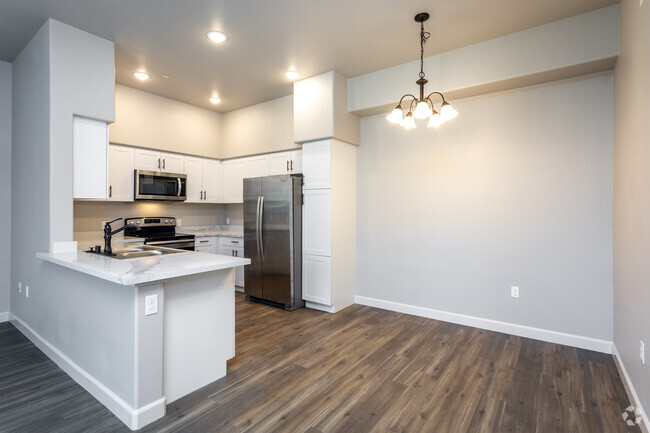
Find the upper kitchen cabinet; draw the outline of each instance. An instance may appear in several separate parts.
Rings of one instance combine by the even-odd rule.
[[[244,158],[245,162],[245,178],[268,176],[269,172],[269,155],[260,155],[258,156]]]
[[[104,122],[74,116],[73,121],[73,199],[106,199],[108,191],[108,125]]]
[[[278,175],[285,174],[302,173],[302,150],[297,150],[295,151],[291,151],[275,153],[269,156],[269,175]]]
[[[303,148],[302,168],[305,175],[303,189],[316,189],[331,188],[332,158],[332,140],[323,140],[319,141],[311,142]]]
[[[108,201],[132,202],[134,198],[134,149],[131,147],[110,144],[109,149],[109,176]]]
[[[220,203],[221,187],[220,189],[221,179],[220,162],[216,160],[186,156],[184,165],[187,176],[187,198],[186,202],[197,203]]]
[[[135,169],[151,171],[159,171],[171,173],[185,173],[184,166],[184,159],[183,155],[161,152],[145,149],[135,149]]]
[[[245,177],[246,169],[246,163],[244,159],[226,160],[222,162],[222,203],[243,203],[243,178]]]

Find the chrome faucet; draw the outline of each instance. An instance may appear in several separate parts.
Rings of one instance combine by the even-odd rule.
[[[127,224],[113,231],[110,224],[117,221],[124,219],[122,218],[118,218],[116,219],[105,223],[104,230],[104,241],[105,239],[104,253],[103,254],[111,256],[116,255],[112,253],[111,239],[112,241],[112,236],[128,228],[134,228],[139,231],[140,227],[134,224]]]

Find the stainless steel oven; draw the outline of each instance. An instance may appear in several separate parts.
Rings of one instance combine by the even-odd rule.
[[[187,175],[178,173],[168,173],[140,170],[135,170],[134,195],[135,200],[181,201],[185,201],[187,197],[186,190]]]
[[[144,244],[153,246],[170,248],[191,251],[195,251],[195,236],[186,234],[175,234],[176,220],[174,217],[133,217],[125,219],[125,225],[132,225],[124,231],[125,236],[132,236],[144,238]],[[139,229],[134,228],[133,226],[139,227]]]

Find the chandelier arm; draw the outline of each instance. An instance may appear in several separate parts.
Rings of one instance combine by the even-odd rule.
[[[409,96],[415,100],[417,98],[414,95],[410,94],[404,94],[406,95],[402,96],[398,104],[399,107],[400,105],[400,108],[403,100],[403,99]]]

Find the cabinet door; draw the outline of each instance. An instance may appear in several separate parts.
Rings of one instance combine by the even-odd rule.
[[[106,199],[108,194],[108,127],[106,123],[78,117],[73,117],[73,197],[85,199]]]
[[[260,177],[269,175],[269,157],[270,156],[266,155],[245,158],[245,162],[246,166],[245,171],[245,178]]]
[[[203,180],[204,202],[211,203],[220,203],[220,198],[221,190],[220,186],[221,182],[220,169],[220,161],[208,159],[203,159]]]
[[[240,287],[244,287],[244,266],[240,266],[235,268],[235,285]],[[244,257],[244,252],[243,248],[232,248],[235,257]]]
[[[302,167],[302,150],[296,150],[298,151],[294,151],[290,152],[290,167],[291,173],[301,173],[303,172]]]
[[[331,140],[324,140],[303,144],[302,155],[302,171],[305,177],[303,189],[331,188]]]
[[[201,158],[189,157],[185,157],[184,165],[187,176],[186,190],[187,196],[186,202],[194,203],[203,202],[203,161]]]
[[[115,145],[109,145],[109,200],[113,201],[130,202],[134,201],[134,149],[130,147]]]
[[[304,197],[303,216],[303,253],[312,255],[331,256],[331,190],[327,189],[319,189],[317,190],[303,190]]]
[[[135,149],[135,169],[141,170],[156,171],[160,171],[162,164],[159,152],[155,151],[148,150],[142,149]]]
[[[227,203],[243,203],[243,180],[245,172],[245,162],[243,159],[225,161],[221,164],[222,174],[222,202]]]
[[[318,256],[303,255],[303,275],[302,298],[307,301],[314,302],[326,305],[331,305],[331,258]]]
[[[168,153],[160,153],[161,163],[161,170],[165,172],[172,173],[185,173],[184,168],[184,157],[183,155]]]
[[[279,175],[291,173],[290,172],[291,152],[282,152],[269,155],[269,175]]]

